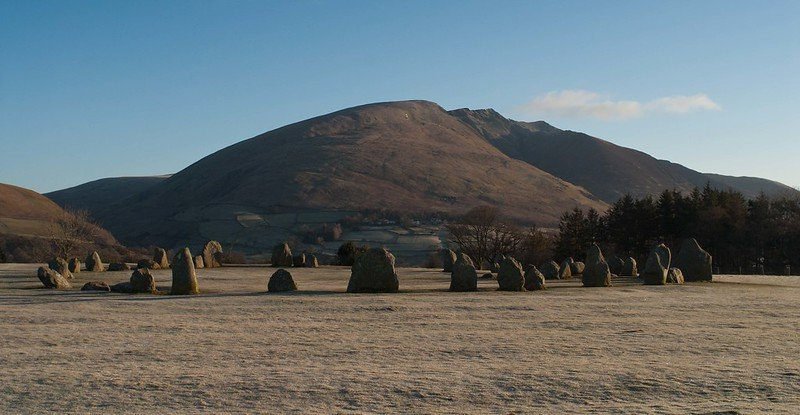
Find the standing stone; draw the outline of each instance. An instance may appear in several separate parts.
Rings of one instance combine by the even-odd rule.
[[[592,244],[587,251],[587,256],[584,270],[582,276],[582,282],[584,287],[606,287],[611,286],[611,272],[600,249],[596,244]]]
[[[671,267],[668,271],[666,282],[672,284],[683,284],[685,280],[682,272],[679,268]]]
[[[37,276],[44,286],[45,288],[58,289],[67,289],[71,288],[70,283],[61,274],[54,270],[48,267],[39,267],[37,271]]]
[[[389,251],[384,248],[371,248],[364,253],[357,256],[351,270],[351,275],[346,292],[353,293],[365,293],[370,292],[381,293],[394,293],[399,291],[399,280],[395,268],[395,257]]]
[[[441,249],[441,256],[443,267],[443,272],[453,272],[453,267],[456,261],[457,261],[456,254],[453,250],[449,249]]]
[[[205,267],[204,264],[203,256],[202,255],[198,255],[194,257],[194,264],[196,269],[201,269]]]
[[[638,275],[637,263],[635,259],[629,256],[625,261],[620,275],[625,276],[637,277]]]
[[[91,281],[86,283],[82,286],[81,291],[95,291],[110,292],[111,290],[110,286],[106,282],[102,281]]]
[[[500,265],[500,269],[497,276],[497,280],[500,291],[525,291],[525,279],[521,264],[511,256],[505,258]]]
[[[546,289],[545,281],[545,277],[534,265],[529,265],[526,270],[524,276],[525,283],[524,288],[529,291],[533,291],[542,290]],[[569,270],[568,265],[565,269]]]
[[[182,295],[199,294],[197,278],[192,255],[189,248],[184,248],[178,251],[172,262],[172,285],[170,295]]]
[[[296,267],[303,267],[305,264],[306,259],[304,253],[301,253],[293,257],[293,266]]]
[[[698,243],[695,239],[691,238],[684,241],[678,254],[675,259],[675,267],[679,268],[683,273],[685,280],[690,282],[695,281],[712,281],[712,256],[700,247]]]
[[[137,268],[132,274],[130,278],[130,284],[134,293],[158,293],[155,281],[148,268]]]
[[[74,274],[76,273],[80,273],[81,271],[81,263],[79,259],[80,258],[71,258],[68,263],[68,268],[70,272]]]
[[[297,290],[297,287],[290,272],[282,268],[274,272],[270,278],[268,282],[268,292],[282,292],[293,291]]]
[[[146,258],[141,260],[137,263],[136,269],[142,268],[147,269],[160,269],[160,265],[153,260],[153,259]]]
[[[304,266],[308,268],[315,268],[319,267],[319,263],[317,258],[316,255],[312,254],[308,254],[307,256],[306,254],[305,262]]]
[[[470,256],[465,253],[459,250],[456,254],[456,260],[454,263],[460,260],[467,262],[467,263],[473,265],[477,270],[477,264],[474,263]]]
[[[92,272],[100,272],[104,271],[103,264],[98,253],[94,251],[89,255],[88,255],[85,262],[86,266],[86,270]]]
[[[565,260],[562,264],[559,272],[558,279],[564,280],[571,279],[572,277],[572,271],[571,264],[567,261],[569,260]]]
[[[161,269],[166,269],[170,267],[170,265],[167,253],[165,249],[156,247],[158,248],[155,248],[153,260]]]
[[[69,269],[69,264],[65,259],[59,258],[55,258],[48,262],[49,268],[55,271],[68,280],[73,278],[73,276]]]
[[[585,269],[585,263],[576,261],[571,264],[571,273],[574,275],[581,275],[584,273]]]
[[[214,240],[209,240],[204,246],[201,254],[203,258],[205,268],[211,268],[220,267],[221,265],[219,258],[223,252],[222,247],[220,243]]]
[[[614,256],[608,260],[609,268],[612,274],[622,275],[622,271],[624,267],[624,260],[623,260],[617,256]]]
[[[542,265],[541,272],[547,280],[554,280],[559,279],[560,269],[559,265],[554,261],[551,260]]]
[[[477,291],[477,270],[469,257],[465,255],[461,255],[452,266],[450,291],[464,292]]]
[[[293,264],[293,258],[291,250],[288,244],[284,242],[284,243],[276,245],[273,249],[271,259],[271,265],[274,267],[291,267]]]
[[[645,285],[664,285],[667,281],[667,275],[669,271],[671,259],[671,253],[668,247],[663,244],[660,244],[653,249],[648,257],[646,264],[641,276]]]

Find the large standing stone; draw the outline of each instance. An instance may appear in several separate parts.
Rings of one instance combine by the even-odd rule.
[[[189,248],[184,248],[178,251],[172,262],[172,285],[170,294],[175,295],[182,295],[199,294],[198,283],[192,255]]]
[[[529,265],[526,270],[524,276],[525,284],[524,286],[526,290],[531,291],[543,290],[546,288],[545,281],[545,277],[534,265]],[[565,269],[569,270],[568,265]]]
[[[305,265],[306,257],[304,253],[301,253],[293,257],[293,266],[296,267],[302,267]]]
[[[551,260],[542,265],[541,272],[547,280],[554,280],[559,279],[560,269],[559,265],[554,261]]]
[[[585,269],[585,263],[576,261],[571,264],[571,273],[574,275],[581,275],[584,273]]]
[[[677,268],[673,267],[669,269],[667,277],[666,282],[672,284],[683,284],[685,280],[684,276],[681,270]]]
[[[69,269],[69,264],[65,259],[59,258],[53,258],[48,264],[49,268],[55,271],[68,280],[73,278],[73,276]]]
[[[123,271],[130,270],[130,268],[126,263],[118,262],[113,262],[111,263],[110,263],[107,269],[109,271]]]
[[[137,268],[132,274],[130,278],[130,283],[132,287],[132,291],[135,293],[156,293],[158,292],[154,278],[148,268]]]
[[[441,258],[443,266],[443,272],[453,272],[453,267],[456,261],[457,261],[456,254],[453,250],[449,249],[442,249],[440,253],[441,253]]]
[[[629,256],[625,261],[620,275],[625,276],[637,277],[638,275],[637,263],[635,259]]]
[[[94,251],[87,256],[85,263],[87,271],[94,272],[100,272],[104,271],[103,264],[99,255],[96,251]]]
[[[91,281],[86,283],[82,286],[81,291],[95,291],[110,292],[111,290],[110,286],[106,282],[102,281]]]
[[[466,292],[473,291],[477,291],[477,272],[474,265],[467,255],[461,255],[452,266],[450,291]]]
[[[351,293],[382,292],[391,293],[398,292],[399,288],[399,280],[395,268],[395,258],[389,251],[384,248],[371,248],[364,253],[357,256],[351,270],[351,276],[348,284],[347,291]]]
[[[81,263],[79,258],[71,258],[68,263],[68,268],[70,272],[74,274],[76,273],[80,273],[81,271]]]
[[[582,282],[584,287],[606,287],[611,286],[611,273],[600,248],[596,244],[592,244],[588,250],[585,264],[585,268],[582,275]]]
[[[205,268],[212,268],[222,266],[219,259],[223,251],[222,247],[220,243],[214,240],[209,240],[204,246],[201,255],[203,256],[204,264]]]
[[[667,275],[670,267],[671,259],[671,253],[668,247],[664,244],[660,244],[653,249],[649,255],[644,269],[641,274],[641,277],[646,285],[664,285],[667,281]]]
[[[319,267],[319,263],[317,258],[316,255],[312,254],[308,254],[307,256],[306,254],[305,262],[304,266],[308,268],[315,268]]]
[[[274,272],[270,278],[268,282],[268,292],[282,292],[293,291],[297,290],[297,287],[290,272],[282,268]]]
[[[565,260],[560,267],[559,276],[558,274],[558,279],[564,280],[571,279],[572,277],[572,270],[571,263],[566,260]]]
[[[162,248],[155,248],[153,260],[161,269],[166,269],[170,267],[170,264],[166,250]]]
[[[273,267],[291,267],[293,264],[293,258],[291,250],[288,244],[284,242],[284,243],[276,245],[273,249],[271,259],[271,263]]]
[[[682,245],[680,250],[676,256],[674,265],[681,270],[686,281],[712,281],[712,256],[706,251],[701,248],[695,239],[691,238],[685,240]]]
[[[612,256],[608,261],[609,268],[612,274],[621,275],[622,271],[624,267],[624,260],[616,256]]]
[[[197,269],[201,269],[205,267],[204,264],[203,256],[202,255],[198,255],[194,257],[194,262],[196,270]]]
[[[521,264],[511,256],[505,258],[500,265],[500,269],[497,276],[497,280],[500,291],[525,291],[525,279]]]
[[[61,274],[54,270],[48,267],[39,267],[37,271],[37,275],[40,280],[45,288],[64,289],[72,288],[70,284]]]

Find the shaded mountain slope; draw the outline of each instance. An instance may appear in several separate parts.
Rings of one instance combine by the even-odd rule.
[[[47,197],[61,206],[76,209],[85,209],[91,212],[98,212],[103,210],[108,206],[118,203],[131,196],[139,194],[168,178],[169,174],[159,176],[125,177],[104,178],[85,183],[77,186],[44,194]]]

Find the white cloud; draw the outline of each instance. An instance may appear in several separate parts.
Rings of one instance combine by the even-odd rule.
[[[650,113],[677,113],[681,114],[705,110],[721,110],[720,106],[704,94],[697,94],[689,96],[679,95],[663,97],[646,102],[627,100],[614,101],[594,92],[582,90],[564,90],[562,91],[554,91],[541,95],[521,107],[521,111],[525,113],[538,116],[543,115],[579,118],[594,118],[604,120],[622,120],[640,117]]]

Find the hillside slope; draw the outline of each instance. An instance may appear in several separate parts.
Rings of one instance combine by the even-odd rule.
[[[695,187],[702,187],[708,183],[717,188],[731,188],[741,192],[747,197],[755,197],[762,190],[771,196],[794,190],[789,187],[770,180],[754,178],[740,178],[702,173],[669,161],[659,160],[641,151],[619,146],[604,140],[582,133],[558,129],[544,122],[529,123],[510,120],[490,109],[479,110],[459,109],[449,112],[471,127],[493,145],[512,158],[524,161],[565,180],[583,187],[606,202],[611,203],[628,193],[638,197],[656,194],[666,189],[676,189],[682,191],[690,191]]]
[[[91,212],[103,211],[107,206],[119,203],[125,199],[143,192],[167,179],[169,175],[160,176],[122,177],[105,178],[85,183],[77,186],[44,194],[48,198],[61,206],[76,209],[85,209]]]

